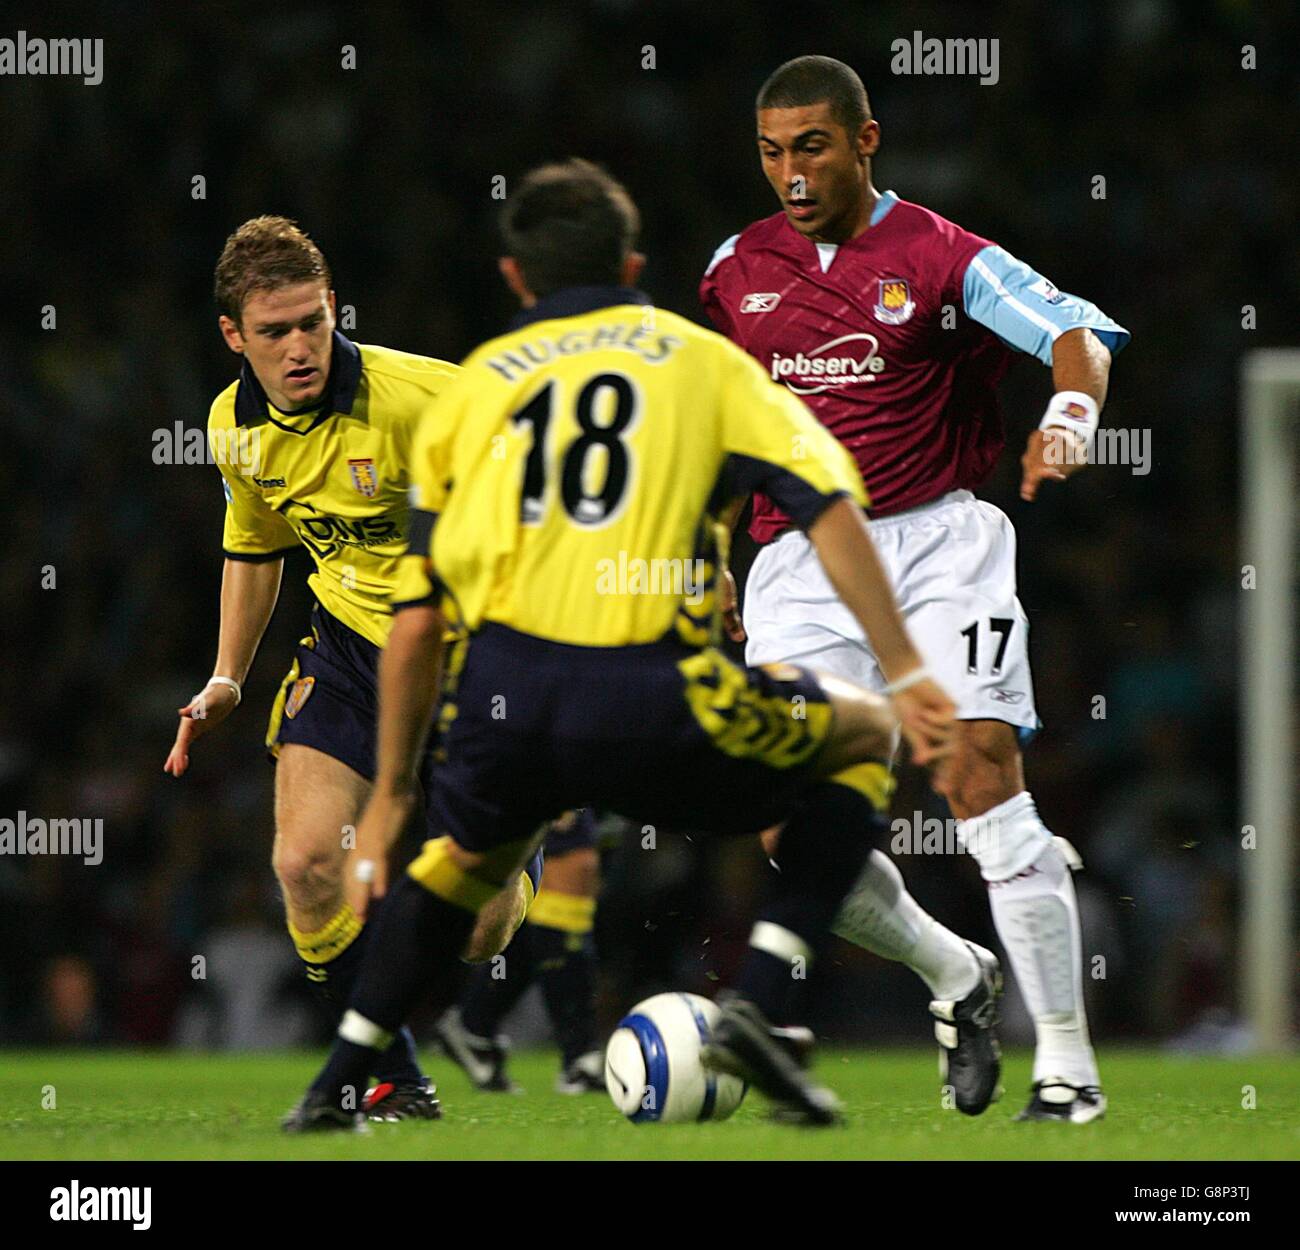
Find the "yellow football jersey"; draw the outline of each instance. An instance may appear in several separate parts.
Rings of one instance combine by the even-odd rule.
[[[459,370],[455,364],[381,347],[355,344],[335,332],[330,380],[322,406],[314,411],[287,415],[272,407],[247,362],[239,379],[213,401],[208,436],[224,481],[227,500],[223,544],[227,557],[245,560],[275,559],[302,543],[316,564],[308,582],[323,608],[376,645],[384,646],[391,624],[391,598],[400,558],[407,544],[409,512],[408,495],[412,439],[420,416]]]
[[[713,633],[717,566],[713,516],[731,498],[760,487],[805,525],[839,494],[867,505],[865,489],[852,457],[786,388],[773,385],[757,362],[725,338],[674,314],[655,308],[635,291],[610,287],[556,291],[519,319],[518,328],[477,348],[420,423],[412,456],[412,552],[404,563],[394,603],[425,602],[436,592],[431,574],[450,592],[459,621],[471,631],[490,621],[543,639],[588,647],[616,647],[657,641],[673,631],[689,645],[703,646]]]

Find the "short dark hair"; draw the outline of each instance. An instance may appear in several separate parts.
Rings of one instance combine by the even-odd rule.
[[[264,215],[245,222],[226,241],[216,267],[214,285],[215,301],[220,312],[240,325],[245,302],[254,293],[310,281],[321,282],[328,291],[332,283],[329,267],[318,247],[293,221],[281,216]]]
[[[518,264],[529,290],[538,297],[568,286],[618,284],[625,258],[635,245],[640,229],[640,214],[626,189],[605,170],[586,160],[575,158],[535,168],[527,174],[503,207],[499,224],[505,250]]]
[[[832,116],[852,137],[872,117],[868,96],[860,77],[851,67],[836,59],[817,55],[807,55],[787,61],[772,73],[760,89],[756,101],[756,109],[803,107],[824,102],[829,104]]]

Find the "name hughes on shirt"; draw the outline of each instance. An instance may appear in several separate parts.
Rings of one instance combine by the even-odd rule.
[[[546,336],[519,342],[512,349],[490,357],[486,363],[508,381],[515,381],[518,377],[555,358],[581,352],[614,348],[634,352],[647,364],[663,363],[683,343],[681,339],[669,334],[656,334],[643,325],[614,324],[597,326],[590,330],[574,331],[556,337]]]

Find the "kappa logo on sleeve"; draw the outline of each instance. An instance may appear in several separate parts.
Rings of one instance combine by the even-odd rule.
[[[1044,278],[1040,278],[1029,286],[1028,290],[1051,305],[1058,305],[1066,300],[1066,296],[1062,293],[1050,282]]]
[[[781,295],[778,291],[767,293],[750,293],[744,296],[739,307],[739,313],[744,314],[764,313],[773,310],[781,300]]]

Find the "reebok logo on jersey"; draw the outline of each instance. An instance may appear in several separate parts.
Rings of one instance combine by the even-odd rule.
[[[884,361],[878,354],[878,341],[872,334],[853,333],[839,337],[812,349],[808,353],[798,352],[792,357],[773,352],[770,368],[772,380],[784,382],[794,394],[807,395],[874,381],[874,375],[884,371]],[[837,348],[847,349],[835,354]]]
[[[771,292],[767,293],[752,293],[745,295],[740,304],[739,312],[743,314],[761,313],[770,311],[776,307],[780,300],[781,296],[779,292]]]

